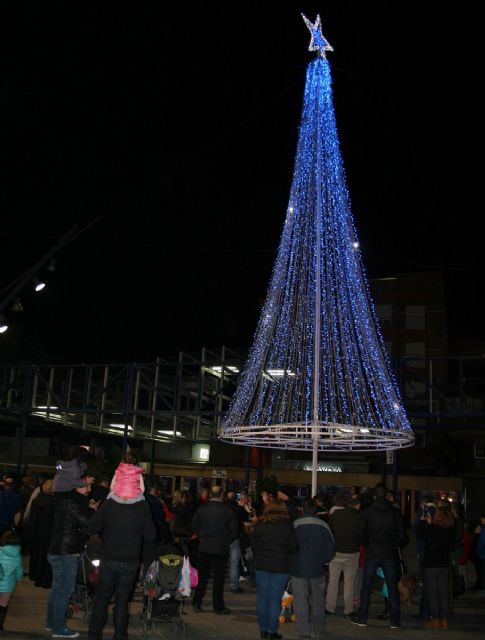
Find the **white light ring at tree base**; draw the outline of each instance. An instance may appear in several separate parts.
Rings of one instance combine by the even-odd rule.
[[[318,446],[319,451],[364,451],[392,450],[414,446],[414,435],[407,430],[395,431],[350,425],[330,423],[320,423],[316,424],[284,424],[257,426],[239,426],[234,429],[221,429],[218,439],[235,444],[275,449],[308,450],[313,450],[316,426]]]

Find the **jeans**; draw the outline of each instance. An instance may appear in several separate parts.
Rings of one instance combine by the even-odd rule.
[[[318,638],[324,637],[325,619],[325,594],[326,580],[324,575],[318,578],[304,578],[292,577],[291,581],[294,599],[294,611],[296,615],[296,631],[299,636],[310,636],[310,610],[311,612],[311,622],[313,629],[313,635]]]
[[[52,629],[52,633],[60,633],[65,627],[66,615],[70,598],[75,589],[76,579],[78,569],[79,555],[77,554],[56,555],[48,554],[47,558],[52,568],[53,577],[52,584],[48,599],[47,622],[46,626]]]
[[[334,558],[329,565],[329,580],[327,596],[327,610],[333,613],[335,612],[339,588],[340,577],[342,572],[344,577],[344,614],[351,614],[354,610],[353,602],[354,596],[354,589],[359,563],[359,552],[353,553],[343,553],[337,552]]]
[[[203,552],[199,552],[198,559],[198,564],[199,578],[197,587],[193,598],[193,602],[200,605],[204,596],[209,578],[211,566],[213,574],[213,589],[212,593],[213,599],[213,609],[221,611],[225,608],[223,592],[225,572],[228,556],[227,554],[215,554]]]
[[[429,600],[427,588],[426,576],[426,572],[423,566],[422,575],[421,573],[422,587],[421,596],[419,610],[419,616],[424,619],[430,618],[429,607]]]
[[[449,570],[446,566],[445,568],[425,568],[425,575],[429,606],[429,612],[432,618],[439,619],[448,618],[449,614],[449,603],[448,584]]]
[[[239,567],[241,556],[241,548],[239,539],[235,539],[230,545],[230,574],[231,590],[236,591],[239,587],[239,578],[240,574]]]
[[[138,562],[133,562],[106,560],[102,560],[100,564],[99,581],[92,615],[89,626],[88,636],[90,640],[101,640],[103,630],[108,618],[108,608],[113,592],[115,601],[113,612],[114,634],[114,640],[125,640],[129,637],[127,632],[128,624],[128,605],[130,596],[138,567]]]
[[[257,598],[257,617],[260,631],[266,631],[269,633],[276,633],[278,629],[279,617],[281,609],[281,599],[288,582],[289,576],[287,573],[281,573],[258,570],[256,570],[256,580],[258,589]]]
[[[367,560],[364,567],[360,600],[360,606],[358,614],[359,621],[367,622],[367,620],[372,588],[376,573],[379,566],[382,568],[388,590],[388,596],[390,608],[390,620],[391,624],[398,624],[400,621],[400,602],[399,593],[397,587],[398,578],[397,563],[395,559],[384,558],[380,559]]]

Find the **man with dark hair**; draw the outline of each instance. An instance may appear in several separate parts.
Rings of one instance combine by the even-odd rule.
[[[228,558],[230,544],[237,538],[239,528],[237,519],[234,513],[223,501],[223,491],[221,486],[212,486],[209,501],[198,508],[192,521],[192,529],[199,537],[198,567],[199,575],[199,581],[193,599],[193,608],[197,611],[201,611],[201,606],[209,578],[211,567],[213,576],[213,608],[215,614],[229,614],[230,610],[225,607],[223,593],[225,570]]]
[[[335,554],[335,546],[331,531],[327,524],[315,515],[317,508],[313,500],[309,499],[304,501],[301,506],[302,515],[293,522],[298,542],[298,549],[292,558],[290,568],[291,581],[294,598],[294,606],[296,617],[296,630],[300,638],[310,638],[310,609],[314,636],[318,638],[323,637],[325,617],[325,566],[331,561]]]
[[[145,479],[145,498],[149,505],[154,523],[157,530],[157,542],[167,542],[170,538],[170,530],[166,521],[165,514],[161,500],[159,499],[160,491],[160,483],[159,479],[153,476],[147,476]]]
[[[367,626],[367,620],[372,588],[377,569],[381,567],[383,571],[388,590],[390,607],[390,628],[397,628],[401,627],[400,618],[400,601],[397,587],[398,577],[398,546],[404,535],[401,513],[386,499],[387,488],[380,482],[375,489],[375,499],[369,508],[363,510],[360,516],[361,520],[361,538],[366,549],[366,555],[364,568],[359,610],[357,615],[348,617],[351,622],[360,626]]]
[[[16,515],[20,513],[22,506],[22,499],[15,487],[15,477],[11,474],[6,474],[2,479],[0,489],[0,535],[9,530],[16,524]]]
[[[156,537],[156,532],[149,507],[144,496],[144,483],[142,475],[142,469],[132,462],[133,458],[125,453],[122,461],[118,466],[111,484],[111,491],[106,501],[89,522],[89,533],[101,535],[101,558],[98,587],[89,626],[88,635],[89,640],[101,640],[104,627],[108,619],[108,611],[111,600],[114,595],[113,621],[114,627],[114,639],[123,640],[128,639],[129,601],[138,569],[143,545],[153,543]]]
[[[58,460],[56,464],[56,474],[53,481],[54,503],[54,510],[52,530],[48,551],[47,559],[52,568],[53,580],[48,600],[47,621],[46,628],[51,634],[53,638],[75,638],[80,634],[66,627],[65,622],[70,596],[74,592],[80,554],[83,552],[87,537],[87,530],[90,513],[88,498],[89,488],[81,474],[85,471],[85,464],[76,459],[64,461]]]
[[[329,580],[327,598],[327,613],[331,615],[335,614],[340,578],[342,572],[344,577],[344,616],[353,614],[354,587],[359,565],[360,535],[360,519],[359,512],[361,505],[359,497],[352,497],[347,508],[336,510],[330,517],[329,524],[335,540],[336,554],[329,566]]]
[[[249,544],[249,539],[245,530],[245,523],[249,521],[249,515],[247,511],[237,503],[236,493],[233,491],[229,491],[226,496],[226,503],[236,516],[238,523],[238,535],[230,545],[230,571],[231,591],[234,593],[242,593],[245,591],[239,586],[240,568],[240,564],[242,549],[246,549]]]

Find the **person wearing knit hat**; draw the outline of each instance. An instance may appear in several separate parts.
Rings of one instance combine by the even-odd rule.
[[[76,488],[80,488],[85,486],[85,481],[82,477],[82,473],[86,470],[86,463],[81,463],[76,459],[67,461],[58,460],[56,463],[56,473],[53,482],[53,493],[60,493],[70,491]]]
[[[52,568],[53,578],[51,590],[49,594],[46,629],[51,632],[53,638],[76,638],[80,633],[71,630],[65,625],[66,613],[70,596],[74,592],[79,559],[86,542],[88,521],[91,513],[87,495],[90,489],[81,475],[87,466],[76,458],[68,461],[58,460],[56,464],[56,473],[53,481],[54,509],[52,532],[49,545],[47,559]],[[97,508],[94,504],[92,509]]]
[[[116,640],[127,639],[128,617],[128,605],[140,560],[142,545],[154,543],[157,535],[150,508],[144,497],[144,485],[141,468],[134,464],[134,459],[130,454],[126,454],[116,470],[111,485],[111,492],[100,508],[94,515],[89,524],[90,533],[101,535],[101,559],[98,588],[88,631],[88,640],[101,640],[104,627],[108,618],[108,608],[113,594],[115,603],[113,611],[113,618]]]

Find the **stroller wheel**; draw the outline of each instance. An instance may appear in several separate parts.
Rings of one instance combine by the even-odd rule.
[[[181,638],[186,636],[186,624],[183,622],[178,622],[174,627],[174,637],[177,638]]]

